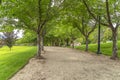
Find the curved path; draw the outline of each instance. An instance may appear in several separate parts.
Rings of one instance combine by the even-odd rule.
[[[72,49],[68,48],[52,47],[46,47],[46,53],[44,54],[45,60],[40,60],[34,59],[34,58],[30,60],[29,64],[28,64],[14,76],[11,80],[120,80],[120,61],[114,61],[109,59],[109,57],[103,56],[104,55],[99,56],[87,53]]]

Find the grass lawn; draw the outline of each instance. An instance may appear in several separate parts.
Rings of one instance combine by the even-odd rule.
[[[112,54],[112,43],[102,43],[101,46],[101,50],[102,54],[109,56],[113,55]],[[96,53],[97,51],[97,44],[89,44],[89,51],[92,52]],[[81,45],[81,46],[76,47],[76,49],[85,50],[85,45]],[[118,54],[120,58],[120,41],[118,41]]]
[[[6,47],[0,48],[0,80],[7,80],[12,76],[20,69],[29,61],[29,59],[33,57],[36,53],[36,47],[30,46],[14,46],[11,51],[10,51],[8,47]]]

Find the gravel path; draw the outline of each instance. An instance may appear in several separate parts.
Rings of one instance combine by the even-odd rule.
[[[109,57],[103,56],[98,56],[91,54],[86,53],[84,52],[80,52],[80,51],[67,48],[53,47],[46,47],[46,53],[44,54],[45,60],[40,60],[34,59],[34,58],[29,61],[29,64],[28,64],[21,70],[12,78],[9,80],[120,80],[120,61],[114,61],[109,59]]]

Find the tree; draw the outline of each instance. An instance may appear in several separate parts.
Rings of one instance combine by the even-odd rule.
[[[88,51],[89,37],[91,33],[95,30],[96,26],[96,22],[94,21],[92,21],[88,20],[88,22],[86,18],[86,21],[83,16],[82,19],[79,20],[79,18],[76,22],[75,19],[73,23],[74,27],[78,27],[77,28],[80,32],[85,38],[86,47],[85,51]],[[81,22],[83,24],[78,23]],[[80,20],[81,20],[81,21],[80,22]]]
[[[65,11],[63,11],[67,13],[65,14],[67,18],[67,21],[73,24],[74,27],[78,29],[81,34],[85,37],[86,47],[86,51],[88,51],[88,47],[89,39],[88,39],[91,33],[95,30],[96,26],[96,21],[94,20],[93,19],[89,14],[87,11],[85,6],[81,2],[77,0],[73,1],[72,0],[69,2],[67,1],[64,6],[65,6]],[[71,5],[66,5],[69,4]],[[72,6],[75,5],[77,6]]]
[[[4,45],[4,44],[8,46],[10,49],[10,51],[13,46],[15,42],[18,37],[17,34],[19,31],[20,30],[17,30],[15,26],[16,26],[18,22],[16,22],[18,21],[12,18],[11,18],[4,17],[0,19],[0,24],[1,22],[0,29],[1,34],[2,32],[1,39],[1,44]]]
[[[58,8],[56,7],[60,7],[58,6],[63,2],[61,2],[58,0],[59,1],[49,0],[34,0],[24,1],[26,0],[15,1],[11,0],[13,1],[5,1],[6,4],[10,3],[9,4],[11,5],[2,5],[5,9],[7,6],[7,11],[6,9],[5,14],[6,12],[10,14],[9,15],[8,17],[11,17],[9,16],[16,18],[14,19],[18,19],[23,29],[28,29],[35,32],[37,35],[37,43],[38,47],[37,56],[38,58],[42,58],[41,55],[41,43],[42,31],[44,27],[47,23],[49,21],[53,18],[54,13],[56,13]],[[57,3],[58,5],[56,5]],[[56,12],[55,11],[56,9]]]
[[[88,1],[83,0],[83,2],[87,9],[90,15],[97,21],[99,21],[97,18],[98,14],[99,15],[103,18],[100,19],[102,19],[101,24],[110,28],[112,32],[113,47],[111,59],[115,59],[118,58],[117,48],[118,50],[117,45],[117,31],[120,24],[119,22],[120,14],[119,16],[120,11],[119,13],[120,8],[119,10],[119,5],[120,1],[117,0],[113,1],[108,0],[102,1],[94,1],[97,5],[101,5],[100,6],[96,6],[96,8],[94,5],[94,9],[95,11],[94,11],[90,9],[93,9],[92,4],[91,6],[87,4]],[[96,12],[94,12],[97,10],[100,10]],[[102,4],[104,7],[101,7]]]
[[[77,29],[75,28],[70,24],[68,25],[69,24],[64,24],[61,20],[60,22],[55,25],[56,24],[52,25],[51,29],[48,30],[50,31],[47,31],[45,38],[46,42],[51,45],[54,46],[68,46],[72,45],[73,49],[74,47],[74,42],[77,38],[78,36],[79,38],[79,34]]]
[[[11,49],[15,43],[16,40],[18,36],[17,37],[17,33],[14,32],[16,31],[11,31],[13,32],[3,32],[3,39],[4,43],[10,48],[11,51]]]

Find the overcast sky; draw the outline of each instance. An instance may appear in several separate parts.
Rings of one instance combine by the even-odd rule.
[[[18,38],[22,38],[23,34],[23,32],[25,31],[21,30],[17,33]],[[14,30],[16,34],[16,32],[18,30]],[[1,31],[0,34],[1,35],[3,35]],[[0,36],[0,38],[1,38],[1,37]]]

